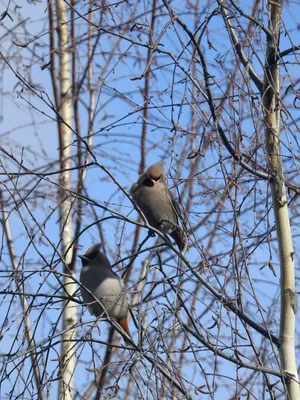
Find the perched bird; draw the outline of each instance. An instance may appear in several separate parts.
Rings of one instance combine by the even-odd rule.
[[[185,244],[185,240],[178,226],[178,220],[179,212],[178,207],[174,199],[165,182],[164,169],[165,162],[159,162],[150,166],[139,178],[137,182],[133,184],[130,190],[130,194],[145,215],[150,225],[165,234],[169,234],[174,239],[180,250],[183,250]]]
[[[97,317],[102,316],[106,316],[113,320],[117,321],[127,334],[131,337],[128,325],[127,314],[128,316],[129,302],[128,297],[124,285],[122,281],[112,270],[111,264],[105,254],[100,251],[102,244],[100,243],[90,247],[84,255],[79,255],[82,261],[82,269],[80,275],[81,288],[81,293],[84,303],[88,305],[93,314]],[[86,287],[95,297],[95,298],[85,289]],[[130,345],[130,343],[125,340],[126,344]]]

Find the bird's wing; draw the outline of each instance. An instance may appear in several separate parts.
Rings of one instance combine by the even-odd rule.
[[[182,222],[184,221],[182,214],[177,202],[176,201],[172,193],[168,190],[171,202],[172,207],[176,215],[177,219],[177,224],[178,222],[178,220]]]

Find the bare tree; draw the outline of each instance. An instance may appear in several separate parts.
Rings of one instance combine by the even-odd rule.
[[[1,277],[1,398],[64,399],[138,399],[299,399],[299,336],[296,322],[299,255],[295,251],[299,237],[299,158],[298,119],[299,82],[298,3],[278,1],[237,3],[233,0],[212,2],[154,0],[150,2],[50,0],[47,4],[31,1],[21,6],[13,1],[2,2],[1,27],[1,182],[0,199],[2,215]],[[124,331],[113,321],[97,320],[80,301],[78,277],[81,266],[76,255],[101,241],[115,271],[125,282],[131,302],[132,347],[126,347],[121,339]],[[149,226],[129,195],[130,186],[150,164],[164,160],[168,185],[179,203],[183,217],[182,229],[189,238],[189,251],[181,252],[160,232]]]
[[[67,5],[61,0],[56,0],[56,22],[58,39],[59,67],[59,81],[55,75],[55,71],[52,71],[52,84],[57,102],[56,107],[58,111],[58,126],[60,157],[60,194],[61,202],[59,210],[60,218],[61,252],[63,256],[64,266],[63,289],[68,297],[72,297],[76,292],[77,286],[74,279],[75,275],[74,263],[72,263],[72,245],[73,237],[72,218],[71,213],[74,200],[68,192],[71,188],[72,146],[72,130],[71,132],[72,120],[71,85],[71,62],[68,49],[70,41],[67,22],[68,18]],[[60,378],[59,399],[73,399],[72,391],[74,384],[75,358],[75,353],[73,341],[75,334],[74,326],[76,325],[76,308],[74,304],[67,299],[64,303],[62,314],[62,342],[60,372]],[[53,15],[50,16],[53,11],[49,9],[49,22],[53,20]],[[56,51],[52,47],[50,51]]]

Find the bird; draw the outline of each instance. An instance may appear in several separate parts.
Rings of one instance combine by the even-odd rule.
[[[175,241],[180,251],[184,249],[186,241],[182,234],[182,232],[178,225],[178,216],[180,216],[179,209],[173,196],[166,184],[164,173],[165,162],[157,162],[149,167],[138,179],[136,183],[133,184],[130,190],[130,193],[133,199],[145,215],[150,226],[151,226],[165,234],[169,234]]]
[[[128,321],[129,301],[124,284],[120,277],[113,272],[110,262],[104,253],[99,250],[103,247],[101,242],[92,246],[86,251],[84,255],[78,255],[82,262],[82,267],[80,275],[80,288],[83,301],[89,308],[96,317],[105,316],[112,320],[116,321],[120,325],[131,339],[131,336],[128,325]],[[124,339],[126,345],[131,345],[129,341]],[[93,295],[93,296],[86,290],[87,288]]]

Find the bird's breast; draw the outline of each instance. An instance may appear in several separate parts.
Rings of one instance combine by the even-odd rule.
[[[173,224],[177,224],[177,217],[173,208],[172,203],[172,199],[171,194],[165,186],[160,186],[157,184],[153,187],[141,186],[132,196],[145,215],[150,225],[157,229],[161,230],[164,233],[168,233],[173,230],[174,225],[166,223],[170,220]],[[164,222],[162,226],[162,221]]]

